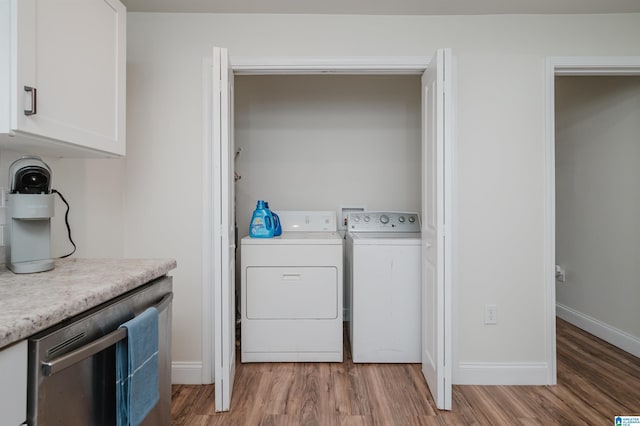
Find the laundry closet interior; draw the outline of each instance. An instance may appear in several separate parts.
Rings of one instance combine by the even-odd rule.
[[[249,234],[249,224],[257,200],[267,200],[272,211],[293,210],[314,210],[333,211],[339,218],[342,207],[362,207],[369,210],[421,212],[421,75],[343,74],[326,73],[321,74],[267,75],[235,75],[234,80],[234,115],[235,171],[239,178],[235,184],[235,206],[238,241]],[[236,254],[236,297],[240,298],[241,254],[239,242]],[[344,233],[342,223],[338,222],[339,230]],[[349,317],[348,309],[344,313],[345,320]]]

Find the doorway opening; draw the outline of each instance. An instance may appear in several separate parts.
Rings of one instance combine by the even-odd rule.
[[[611,139],[622,126],[613,125],[614,120],[626,121],[625,128],[632,129],[639,116],[632,120],[624,119],[637,91],[624,89],[624,79],[629,78],[637,82],[640,75],[640,57],[565,57],[547,59],[547,214],[546,227],[547,291],[548,309],[547,313],[548,357],[552,366],[552,381],[556,384],[556,315],[619,347],[640,351],[640,339],[604,321],[624,323],[625,319],[609,320],[606,311],[606,300],[611,298],[610,283],[616,273],[621,272],[619,256],[601,270],[605,276],[594,274],[578,287],[576,281],[584,270],[579,264],[601,250],[606,250],[615,255],[616,250],[622,250],[621,244],[614,244],[607,249],[603,246],[618,232],[627,235],[629,231],[616,231],[616,214],[627,215],[630,209],[617,209],[615,199],[628,183],[633,186],[632,177],[625,175],[633,172],[633,167],[624,167],[625,161],[634,160],[633,150],[637,144],[625,142],[624,138],[613,145]],[[582,238],[581,247],[572,249],[571,235]],[[585,286],[592,286],[592,291],[584,293]],[[621,105],[623,114],[614,114]],[[601,197],[593,192],[602,188]],[[637,133],[631,139],[637,141]],[[607,214],[598,216],[599,211]]]
[[[352,58],[335,62],[327,61],[295,62],[288,66],[267,61],[258,74],[306,74],[340,72],[351,74],[416,74],[421,74],[421,174],[419,182],[423,214],[422,251],[422,265],[429,273],[422,273],[423,296],[423,312],[429,312],[429,316],[423,316],[423,338],[422,371],[439,408],[447,409],[451,408],[451,322],[452,244],[448,242],[453,231],[452,215],[453,195],[452,187],[453,165],[452,97],[444,95],[452,93],[451,52],[447,49],[439,49],[431,60],[418,66],[397,58],[375,61]],[[234,74],[256,73],[256,68],[244,62],[231,66],[226,49],[214,48],[213,77],[208,85],[214,95],[204,103],[205,117],[203,175],[205,179],[203,198],[204,203],[203,278],[205,323],[203,329],[203,360],[206,365],[215,356],[214,368],[207,372],[209,381],[216,377],[216,410],[229,410],[235,364],[232,350],[235,346],[235,323],[228,320],[236,307],[232,297],[236,286],[229,286],[229,282],[234,282],[234,255],[230,255],[233,245],[234,175],[233,156],[235,97]],[[209,333],[208,317],[214,325],[215,333]],[[205,61],[203,68],[205,77],[208,65]],[[218,393],[218,384],[223,388]]]
[[[640,178],[640,76],[556,76],[556,256],[560,271],[556,289],[557,316],[635,355],[640,357],[640,313],[634,306],[640,298],[640,288],[636,285],[638,272],[637,242],[640,238],[640,199],[635,192]]]

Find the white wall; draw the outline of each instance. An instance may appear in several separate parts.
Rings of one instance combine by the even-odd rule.
[[[640,77],[561,77],[556,79],[556,209],[557,249],[556,262],[568,270],[566,283],[557,283],[557,302],[561,305],[560,314],[566,314],[571,322],[587,321],[587,330],[600,334],[589,327],[597,326],[608,330],[607,335],[628,334],[630,345],[635,340],[635,353],[640,357],[640,311],[637,306],[640,295],[638,280],[640,273],[640,199],[637,188],[640,181]]]
[[[127,178],[131,172],[142,182],[159,181],[154,191],[142,191],[142,184],[129,182],[125,199],[125,253],[174,253],[179,258],[176,285],[174,360],[198,363],[201,359],[201,284],[200,235],[202,58],[210,55],[211,45],[229,47],[232,56],[431,55],[437,47],[451,47],[457,60],[457,112],[458,134],[457,183],[458,246],[456,256],[456,325],[455,380],[484,382],[509,380],[499,372],[522,373],[528,383],[546,377],[546,347],[549,342],[545,326],[544,257],[543,253],[545,128],[544,67],[546,56],[581,55],[640,55],[640,15],[518,16],[423,17],[167,14],[130,13],[128,17],[128,65],[129,89]],[[495,303],[498,308],[498,326],[483,325],[484,304]],[[159,245],[158,237],[161,229],[174,250]]]
[[[129,13],[128,18],[128,65],[127,158],[107,163],[64,159],[64,167],[55,167],[59,180],[72,189],[67,198],[85,200],[87,216],[99,213],[114,218],[109,228],[100,220],[89,220],[76,228],[77,239],[85,239],[97,251],[101,244],[90,242],[91,236],[108,234],[117,241],[108,254],[135,257],[176,257],[173,350],[173,360],[193,369],[197,379],[202,355],[202,261],[201,257],[202,189],[202,58],[210,55],[212,45],[229,47],[232,55],[255,56],[431,55],[437,47],[452,47],[457,64],[457,226],[456,271],[454,381],[461,383],[543,382],[547,370],[545,318],[543,225],[545,208],[544,177],[545,143],[544,62],[546,56],[587,55],[640,55],[640,14],[559,16],[338,16],[167,14]],[[484,304],[495,303],[498,308],[498,326],[484,326]],[[77,183],[77,175],[91,180],[88,188]]]
[[[235,143],[242,151],[236,162],[236,170],[243,178],[236,184],[237,216],[240,237],[248,235],[249,224],[257,199],[267,199],[272,210],[331,210],[337,213],[341,206],[366,206],[371,210],[420,211],[420,136],[421,132],[420,105],[420,76],[241,76],[235,78]]]

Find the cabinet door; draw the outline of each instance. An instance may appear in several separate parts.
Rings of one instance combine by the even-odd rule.
[[[12,115],[12,128],[18,133],[41,136],[75,145],[118,155],[125,155],[125,136],[126,8],[117,0],[14,0],[15,16],[14,49],[15,61],[13,90],[15,103]],[[35,88],[36,92],[24,88]]]
[[[27,342],[26,340],[11,346],[0,350],[0,423],[3,425],[20,425],[26,421],[27,403]]]

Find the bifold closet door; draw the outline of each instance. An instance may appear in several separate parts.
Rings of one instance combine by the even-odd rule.
[[[234,167],[233,158],[234,154],[233,115],[233,75],[227,49],[214,47],[213,56],[212,134],[213,176],[213,185],[214,237],[213,241],[214,265],[222,265],[214,272],[214,359],[215,411],[229,411],[236,367],[235,343],[235,280]]]
[[[423,154],[422,175],[423,194],[422,255],[422,370],[437,407],[449,411],[452,405],[451,396],[451,353],[452,265],[451,252],[452,239],[450,234],[452,214],[452,166],[452,66],[450,49],[438,49],[432,59],[422,78],[422,150]]]

